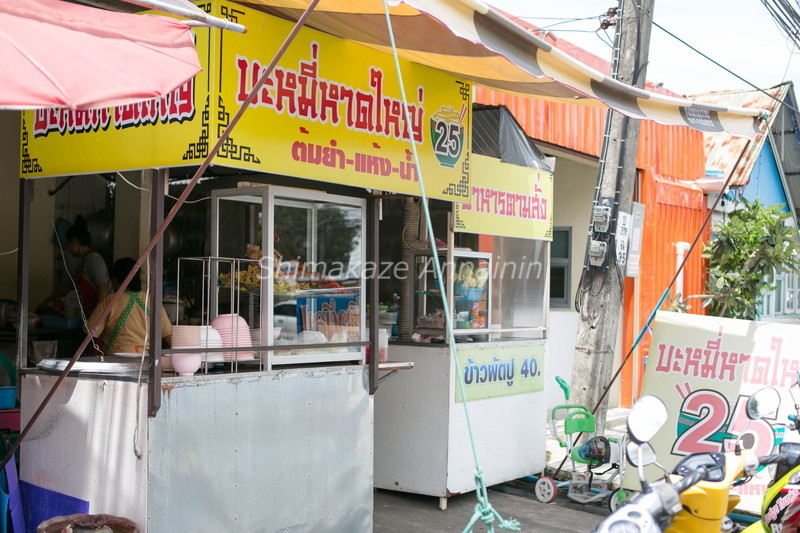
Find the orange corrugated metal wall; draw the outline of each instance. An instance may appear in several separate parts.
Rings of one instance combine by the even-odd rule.
[[[603,109],[544,101],[522,96],[496,92],[475,86],[475,102],[487,105],[505,105],[528,134],[532,138],[573,150],[596,156],[600,153],[605,114]]]
[[[705,160],[702,134],[689,128],[663,125],[644,120],[641,124],[636,167],[642,170],[642,182],[639,200],[646,205],[645,228],[643,236],[643,254],[639,279],[639,324],[634,324],[634,281],[628,278],[625,285],[623,327],[623,355],[627,354],[636,336],[675,273],[675,241],[692,242],[706,215],[707,209],[697,203],[696,192],[688,195],[694,199],[694,208],[657,202],[657,175],[689,181],[705,176]],[[605,116],[604,109],[536,100],[528,97],[500,93],[475,86],[475,102],[488,105],[505,105],[533,139],[596,157],[600,155]],[[690,258],[684,277],[687,294],[701,294],[705,283],[706,274],[699,244]],[[622,374],[620,405],[628,406],[640,386],[632,380],[632,366],[629,362]],[[698,300],[692,300],[692,313],[703,313]],[[700,243],[707,242],[709,231],[707,227]],[[649,335],[644,335],[643,344],[647,347]],[[586,187],[595,185],[593,180]],[[641,364],[640,354],[637,364]]]
[[[634,307],[635,286],[632,278],[626,279],[625,294],[625,310],[623,318],[623,356],[627,354],[633,343],[676,272],[676,242],[692,243],[702,227],[708,212],[702,192],[694,188],[666,183],[652,172],[643,171],[642,201],[646,206],[639,280],[639,308],[637,313]],[[648,352],[650,335],[645,333],[640,344],[621,374],[622,383],[620,405],[629,406],[638,393],[643,373],[643,362]],[[683,278],[684,287],[683,296],[703,294],[706,277],[706,262],[702,257],[702,245],[708,241],[710,229],[705,227],[685,266]],[[679,189],[682,205],[676,205],[678,201],[665,199],[665,188]],[[692,299],[690,312],[697,314],[706,314],[698,299]],[[672,288],[669,296],[674,298],[676,290]],[[634,380],[634,365],[638,370],[635,375],[638,379]],[[666,300],[662,310],[669,304]]]

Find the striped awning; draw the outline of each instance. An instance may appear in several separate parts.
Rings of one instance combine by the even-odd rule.
[[[703,132],[728,134],[751,138],[759,132],[758,123],[764,111],[759,109],[737,108],[701,103],[650,92],[619,82],[581,63],[478,0],[396,0],[390,9],[395,42],[400,57],[447,72],[491,89],[560,102],[593,106],[607,106],[633,118],[648,119],[664,124],[686,126]],[[390,53],[391,47],[381,0],[321,0],[308,22],[310,27]],[[308,0],[250,0],[246,2],[281,17],[296,20],[308,4]]]

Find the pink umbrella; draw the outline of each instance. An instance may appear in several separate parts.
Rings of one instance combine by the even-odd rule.
[[[0,109],[18,109],[52,107],[82,109],[122,105],[167,94],[197,74],[201,70],[190,28],[184,22],[160,16],[120,13],[54,0],[0,0]]]

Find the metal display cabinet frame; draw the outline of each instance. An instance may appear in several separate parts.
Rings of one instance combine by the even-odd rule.
[[[449,250],[439,249],[438,253],[444,276],[448,300],[448,306],[451,311],[454,328],[453,332],[455,336],[486,335],[493,333],[491,328],[492,278],[492,254],[483,252],[453,250],[451,260],[447,260]],[[432,254],[430,250],[416,252],[412,254],[414,281],[414,332],[424,334],[443,334],[446,330],[446,323],[440,327],[420,327],[417,323],[419,317],[430,311],[428,303],[431,299],[441,298],[434,272],[428,274],[428,270],[432,267]],[[481,261],[485,261],[489,274],[486,281],[486,286],[480,297],[471,299],[466,295],[455,294],[455,276],[458,272],[458,265],[469,259],[475,260],[474,269],[478,268]],[[482,303],[486,306],[481,312],[486,324],[481,328],[468,328],[458,327],[457,315],[466,311],[459,303]],[[419,267],[421,262],[426,262],[425,271],[420,276]]]
[[[220,256],[221,235],[219,206],[221,201],[238,201],[261,206],[261,240],[259,244],[262,251],[262,282],[260,286],[261,313],[259,326],[262,332],[262,346],[253,349],[262,353],[261,360],[264,370],[270,370],[275,366],[294,364],[344,362],[349,361],[364,364],[366,360],[366,346],[368,339],[366,329],[366,280],[364,276],[364,266],[366,262],[366,200],[321,192],[270,186],[217,190],[212,192],[211,231],[211,256],[216,257]],[[318,259],[318,209],[326,204],[359,209],[358,257],[351,256],[350,260],[358,263],[359,280],[357,285],[346,289],[357,293],[360,307],[358,320],[359,342],[338,342],[322,344],[276,343],[268,332],[272,332],[276,292],[273,287],[273,275],[275,264],[275,206],[306,208],[310,210],[307,233],[309,256],[305,260],[317,266]],[[296,292],[297,297],[312,298],[332,296],[337,290],[325,289],[304,289]],[[213,296],[209,302],[209,323],[216,312],[216,300]],[[275,351],[292,352],[285,355],[276,355]],[[343,348],[350,348],[346,351],[339,351]]]

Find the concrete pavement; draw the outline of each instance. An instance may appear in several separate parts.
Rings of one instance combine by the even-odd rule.
[[[489,488],[489,501],[504,519],[513,518],[519,521],[522,533],[575,533],[590,532],[608,513],[604,503],[581,505],[567,498],[565,489],[560,490],[558,497],[553,504],[542,504],[534,497],[533,484],[520,481],[513,481]],[[477,501],[474,492],[448,498],[447,511],[438,510],[438,498],[376,489],[374,497],[373,533],[407,533],[411,531],[440,532],[461,532],[472,517]],[[613,409],[608,412],[605,436],[620,437],[624,432],[628,409]],[[548,430],[547,435],[547,474],[551,476],[565,456],[565,449],[560,447]],[[568,461],[558,478],[566,479],[571,466]],[[475,533],[487,531],[481,521],[474,528]],[[558,430],[563,436],[563,423],[558,423]],[[504,531],[495,526],[495,532]]]
[[[472,517],[477,502],[475,492],[451,497],[446,511],[438,510],[438,498],[381,490],[376,490],[374,498],[374,533],[441,532],[461,532]],[[570,533],[591,532],[607,513],[604,508],[598,505],[581,506],[568,502],[565,497],[559,497],[554,504],[542,504],[536,500],[531,488],[529,497],[490,490],[489,501],[494,509],[505,519],[513,518],[519,521],[521,531],[527,533]],[[480,520],[473,529],[475,533],[487,531]],[[495,533],[502,532],[495,523]],[[498,488],[506,489],[505,485]]]

